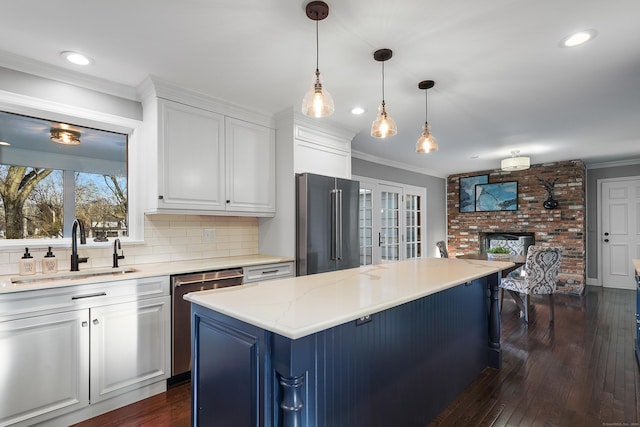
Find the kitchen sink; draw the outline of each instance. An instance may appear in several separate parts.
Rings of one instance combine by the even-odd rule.
[[[38,274],[31,276],[21,276],[11,277],[11,282],[15,284],[24,283],[31,283],[41,281],[46,281],[67,280],[110,275],[121,275],[137,271],[132,267],[128,267],[110,268],[106,267],[104,268],[96,268],[77,271],[66,271],[48,274]]]

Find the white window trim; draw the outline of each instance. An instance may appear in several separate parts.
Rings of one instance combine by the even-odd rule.
[[[100,112],[84,108],[0,90],[0,109],[7,112],[58,121],[120,133],[128,134],[128,168],[127,175],[129,212],[128,225],[129,236],[121,238],[122,243],[139,243],[144,241],[144,217],[141,205],[142,201],[141,187],[142,183],[142,172],[140,168],[142,157],[140,151],[142,127],[142,121]],[[59,239],[30,239],[0,240],[0,249],[13,249],[27,246],[31,248],[62,247],[69,247],[71,243],[71,238]],[[87,247],[94,247],[110,246],[110,242],[99,243],[87,240]]]

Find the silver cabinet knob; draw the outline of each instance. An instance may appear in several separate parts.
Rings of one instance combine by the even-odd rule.
[[[98,325],[99,324],[99,320],[98,319],[94,319],[93,322],[94,325]]]

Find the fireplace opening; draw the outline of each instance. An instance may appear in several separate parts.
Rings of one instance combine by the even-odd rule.
[[[490,248],[500,246],[508,248],[512,255],[526,255],[529,246],[535,244],[535,237],[534,233],[514,232],[493,232],[489,233],[481,232],[479,235],[479,245],[480,253],[485,253]]]

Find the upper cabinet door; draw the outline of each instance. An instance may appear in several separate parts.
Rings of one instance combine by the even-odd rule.
[[[226,130],[227,182],[227,210],[243,212],[256,212],[269,213],[275,212],[276,195],[275,172],[276,161],[275,157],[276,153],[275,130],[263,126],[232,118],[226,117],[225,126]]]
[[[225,210],[225,178],[224,115],[162,99],[159,104],[160,127],[159,138],[159,159],[160,169],[158,206],[170,209]]]

